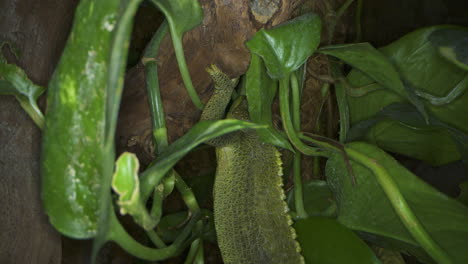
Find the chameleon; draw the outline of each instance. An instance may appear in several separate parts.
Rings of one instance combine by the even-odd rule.
[[[304,263],[304,259],[300,253],[300,244],[295,240],[296,234],[292,226],[292,220],[289,215],[282,183],[282,163],[279,152],[275,147],[261,142],[255,131],[249,130],[231,133],[214,139],[206,143],[216,147],[217,165],[213,194],[214,200],[214,219],[218,242],[223,259],[226,264],[272,263],[293,264]],[[231,95],[237,84],[237,79],[231,79],[213,64],[207,71],[213,80],[215,89],[213,94],[207,103],[201,115],[201,120],[215,120],[223,118],[225,110],[231,99]],[[240,120],[249,121],[248,106],[245,96],[240,96],[232,105],[226,117]]]

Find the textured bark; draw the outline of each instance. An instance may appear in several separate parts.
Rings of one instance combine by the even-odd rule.
[[[40,131],[22,109],[14,97],[10,96],[0,96],[0,200],[0,263],[13,263],[17,264],[28,263],[61,263],[61,243],[60,236],[49,223],[41,205],[40,192],[39,158],[40,148]],[[60,54],[68,34],[76,1],[46,0],[42,1],[30,0],[2,0],[0,4],[0,9],[2,13],[0,17],[0,40],[9,42],[21,52],[19,58],[15,58],[11,53],[7,56],[10,62],[15,63],[25,70],[29,77],[35,82],[42,85],[47,85]]]
[[[211,64],[215,64],[232,77],[239,76],[245,72],[249,64],[250,56],[248,51],[244,44],[259,29],[274,26],[291,18],[299,5],[304,1],[296,0],[200,0],[204,10],[204,18],[202,24],[184,35],[183,41],[186,58],[194,86],[203,102],[207,101],[211,95],[213,89],[210,78],[204,69]],[[119,151],[128,150],[137,153],[144,164],[150,161],[151,157],[148,146],[151,136],[151,128],[150,115],[145,88],[145,74],[142,64],[138,64],[127,73],[118,130],[117,141]],[[186,91],[181,79],[170,37],[166,36],[160,48],[160,53],[157,58],[159,69],[160,83],[170,140],[173,141],[183,135],[199,118],[200,112],[192,103]]]

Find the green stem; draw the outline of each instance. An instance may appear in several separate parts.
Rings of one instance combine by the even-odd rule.
[[[177,238],[172,245],[164,248],[156,249],[150,248],[142,245],[136,241],[125,231],[116,218],[114,213],[112,212],[110,216],[111,217],[110,222],[111,227],[108,235],[108,239],[114,241],[118,244],[125,250],[131,254],[139,258],[150,261],[156,261],[166,259],[170,257],[174,256],[178,254],[193,241],[194,238],[187,240],[186,239],[190,234],[192,228],[196,220],[192,219],[190,224],[186,226],[182,232]]]
[[[348,0],[337,10],[336,15],[336,20],[339,20],[344,13],[348,8],[354,1],[355,0]]]
[[[200,248],[201,239],[199,238],[195,240],[192,243],[186,258],[184,262],[184,264],[193,264],[198,252],[199,246]]]
[[[176,34],[175,30],[171,30],[171,35],[173,44],[175,51],[175,53],[179,67],[180,72],[185,86],[190,97],[195,106],[201,110],[204,108],[203,104],[198,96],[197,92],[193,86],[192,82],[187,65],[184,54],[181,37]]]
[[[332,44],[331,43],[333,39],[333,36],[335,32],[336,25],[344,13],[348,8],[354,1],[355,0],[348,0],[334,13],[336,14],[332,19],[329,26],[329,37],[328,44]]]
[[[324,155],[318,149],[308,146],[301,142],[294,128],[291,118],[289,98],[289,76],[287,76],[280,80],[279,94],[280,102],[280,111],[283,124],[284,128],[289,139],[296,149],[307,155],[311,156]]]
[[[303,189],[301,173],[301,153],[297,151],[294,155],[293,172],[294,170],[294,183],[295,189],[294,193],[295,203],[295,207],[299,218],[307,218],[307,214],[304,207],[303,194]],[[300,105],[300,93],[297,76],[294,72],[291,76],[292,100],[292,115],[294,128],[296,132],[299,132],[301,128]]]
[[[35,99],[30,99],[27,101],[21,99],[17,97],[17,99],[20,103],[20,104],[25,111],[30,117],[37,126],[42,130],[43,130],[45,122],[44,121],[44,117],[41,111],[34,100]]]
[[[164,243],[164,242],[158,235],[154,230],[150,230],[146,232],[148,236],[154,245],[159,248],[164,248],[168,246]]]
[[[146,81],[149,98],[150,110],[152,116],[153,136],[156,146],[156,155],[160,154],[167,148],[168,144],[167,131],[165,119],[165,115],[160,92],[157,68],[157,64],[155,60],[157,56],[161,42],[168,30],[168,25],[165,20],[153,37],[150,43],[146,49],[143,61],[145,62]],[[175,170],[170,171],[175,177],[175,184],[187,206],[194,214],[199,212],[200,209],[193,193],[180,176]],[[153,207],[151,210],[151,215],[159,220],[162,214],[162,202],[164,198],[164,189],[157,188],[156,186],[153,198]],[[177,41],[174,41],[174,45],[177,53]],[[185,65],[185,59],[182,53],[183,62]],[[148,233],[150,237],[154,234]],[[181,45],[179,48],[183,51]]]
[[[380,165],[374,160],[350,148],[344,149],[351,159],[363,165],[373,172],[386,195],[391,203],[393,208],[408,231],[418,243],[437,263],[444,264],[448,264],[452,263],[449,257],[446,253],[430,236],[419,221],[409,206],[392,177],[388,173],[385,168]]]
[[[203,239],[200,243],[200,245],[197,252],[195,259],[193,263],[196,264],[203,264],[205,263],[204,258],[204,254]]]
[[[158,78],[156,58],[158,53],[161,42],[168,31],[168,26],[166,21],[164,21],[155,34],[146,49],[142,60],[145,65],[145,73],[147,90],[149,103],[152,116],[153,137],[156,147],[156,154],[160,154],[168,145],[167,136],[167,131],[164,110],[160,92],[159,82]]]
[[[355,42],[360,42],[362,37],[361,21],[362,13],[363,0],[357,0],[356,14],[355,17],[356,36]]]
[[[177,189],[181,195],[185,203],[191,212],[195,214],[199,212],[200,212],[200,208],[194,194],[193,193],[191,189],[184,181],[180,175],[175,171],[174,170],[175,178],[175,184]]]
[[[340,121],[339,141],[343,144],[346,140],[348,131],[350,126],[349,115],[349,109],[346,94],[346,86],[341,82],[335,82],[334,84],[335,90],[335,94],[337,102],[339,114]],[[330,64],[330,68],[331,74],[333,78],[338,78],[342,76],[341,66],[337,62],[333,61]]]

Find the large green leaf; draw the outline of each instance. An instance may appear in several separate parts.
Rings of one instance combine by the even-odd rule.
[[[200,24],[203,18],[203,11],[198,1],[199,0],[180,0],[176,1],[170,0],[151,0],[164,14],[168,22],[170,27],[178,36],[182,36],[186,32],[190,30],[199,24]]]
[[[310,217],[310,218],[299,220],[293,225],[298,235],[297,239],[301,246],[301,254],[304,256],[306,263],[334,264],[353,263],[358,263],[362,264],[371,263],[376,264],[380,262],[369,247],[355,234],[350,230],[333,219],[321,217]]]
[[[267,75],[264,64],[259,56],[252,54],[250,65],[246,74],[246,79],[245,83],[250,117],[253,122],[261,124],[267,125],[267,128],[257,130],[261,140],[270,144],[283,148],[288,149],[292,151],[292,146],[285,137],[281,135],[278,131],[274,129],[272,119],[272,105],[277,89],[278,83]]]
[[[274,28],[257,32],[251,40],[247,41],[246,45],[252,53],[262,57],[265,63],[269,75],[274,79],[284,78],[297,69],[313,54],[320,42],[321,25],[321,21],[319,17],[311,12],[291,20]]]
[[[359,97],[348,96],[351,124],[355,124],[360,121],[371,118],[385,106],[398,102],[408,102],[414,100],[414,96],[424,93],[436,97],[447,97],[447,102],[443,105],[435,105],[423,98],[419,98],[424,104],[428,116],[432,116],[461,132],[468,133],[468,124],[464,115],[468,110],[468,93],[459,92],[457,96],[446,96],[455,90],[462,91],[468,86],[467,72],[440,56],[437,48],[432,45],[429,38],[434,31],[449,30],[459,27],[449,26],[437,26],[419,30],[409,34],[380,50],[395,66],[401,77],[410,97],[405,97],[389,90],[382,89],[371,92]],[[367,133],[369,139],[371,139],[384,149],[414,157],[439,165],[459,159],[460,155],[453,146],[445,132],[430,132],[424,135],[421,131],[416,133],[392,121],[381,121]],[[352,70],[347,78],[352,87],[361,87],[374,83],[372,79],[359,70]],[[440,145],[447,145],[452,147],[444,147],[439,150],[432,148],[426,148],[426,144],[433,144],[440,141]]]
[[[304,207],[306,211],[308,216],[330,216],[334,214],[335,205],[333,195],[328,185],[325,181],[316,180],[312,180],[303,184],[303,193]],[[287,195],[287,201],[290,209],[295,211],[294,195],[295,187]]]
[[[385,107],[371,118],[356,123],[349,132],[347,141],[353,141],[363,139],[369,129],[372,128],[372,133],[367,134],[367,138],[370,142],[390,151],[404,154],[419,159],[424,160],[434,165],[439,165],[447,163],[461,158],[459,152],[463,153],[467,151],[467,136],[463,133],[430,116],[427,125],[425,119],[415,108],[408,104],[400,103],[394,103]],[[446,154],[442,156],[439,152]]]
[[[468,71],[468,29],[459,27],[461,28],[455,28],[443,30],[437,30],[432,33],[429,37],[429,39],[435,47],[437,47],[441,55],[456,65]]]
[[[22,69],[13,64],[8,64],[0,50],[0,95],[3,94],[14,95],[24,109],[31,117],[40,128],[43,128],[44,122],[44,117],[36,102],[39,97],[45,90],[45,88],[35,84],[30,80]]]
[[[342,156],[335,154],[327,162],[326,171],[329,184],[335,194],[338,206],[338,221],[351,229],[367,234],[375,241],[383,245],[399,246],[398,250],[403,250],[423,258],[428,258],[421,250],[418,244],[405,227],[393,207],[374,174],[367,168],[351,160],[351,164],[357,183],[353,184]],[[406,200],[410,208],[424,228],[436,243],[447,253],[454,263],[467,263],[466,245],[468,244],[468,208],[459,202],[441,193],[418,178],[383,151],[372,145],[364,143],[349,143],[346,148],[352,149],[372,159],[375,164],[387,171]]]
[[[118,18],[121,0],[98,1],[84,0],[78,5],[71,34],[57,68],[49,85],[48,94],[48,110],[46,114],[46,127],[43,135],[42,168],[42,196],[45,210],[52,225],[63,234],[75,238],[89,238],[95,236],[97,229],[99,198],[99,192],[102,187],[104,159],[105,153],[104,149],[106,120],[106,90],[109,74],[110,50],[113,44],[114,31]]]
[[[398,73],[393,64],[389,61],[387,57],[368,43],[357,43],[355,44],[347,44],[328,46],[319,49],[318,52],[336,57],[357,69],[358,69],[373,80],[386,88],[406,98],[406,92]]]

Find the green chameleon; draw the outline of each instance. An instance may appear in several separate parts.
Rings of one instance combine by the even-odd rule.
[[[291,227],[292,221],[289,215],[282,183],[282,164],[278,150],[272,146],[262,143],[254,131],[242,131],[222,136],[206,143],[216,146],[216,152],[218,164],[214,189],[214,218],[218,241],[224,262],[228,264],[304,263],[299,244],[295,239],[296,235],[295,230]],[[207,69],[215,84],[215,92],[206,105],[200,120],[215,120],[224,118],[225,109],[229,102],[233,91],[237,84],[237,80],[232,80],[214,65]],[[249,120],[247,102],[244,96],[240,96],[232,105],[226,118]]]

